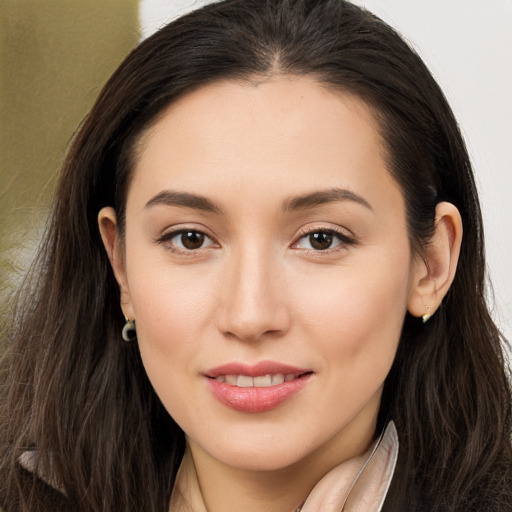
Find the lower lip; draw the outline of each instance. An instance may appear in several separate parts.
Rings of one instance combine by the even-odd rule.
[[[303,389],[309,380],[312,374],[308,374],[279,385],[264,387],[239,387],[220,382],[214,379],[207,378],[207,383],[212,393],[220,402],[234,410],[250,413],[258,413],[268,411],[276,408],[297,393]]]

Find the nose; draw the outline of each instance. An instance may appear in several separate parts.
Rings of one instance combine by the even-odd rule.
[[[258,248],[247,248],[230,258],[228,271],[224,274],[222,295],[223,299],[219,319],[219,328],[224,335],[237,338],[243,341],[252,342],[264,338],[281,336],[288,331],[290,324],[290,315],[286,300],[286,289],[282,270],[275,257],[269,256],[268,251],[263,251]]]

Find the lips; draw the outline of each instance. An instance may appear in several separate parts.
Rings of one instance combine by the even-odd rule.
[[[304,388],[314,372],[310,370],[273,362],[265,361],[252,366],[233,363],[214,368],[204,374],[209,388],[213,395],[223,404],[238,411],[252,413],[265,412],[276,408]]]

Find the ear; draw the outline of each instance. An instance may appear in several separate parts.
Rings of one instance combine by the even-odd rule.
[[[413,279],[408,302],[408,310],[413,316],[420,317],[426,314],[433,315],[451,286],[456,272],[462,239],[463,228],[460,214],[458,210],[452,203],[442,202],[436,206],[435,232],[429,244],[426,248],[423,257],[417,257],[413,269]]]
[[[103,243],[109,259],[116,279],[120,289],[121,302],[121,306],[124,316],[128,319],[135,319],[128,284],[126,272],[125,261],[121,247],[117,226],[117,220],[115,210],[111,207],[103,207],[98,214],[98,220],[99,228]]]

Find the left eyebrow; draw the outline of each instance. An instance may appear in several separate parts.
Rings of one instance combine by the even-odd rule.
[[[331,189],[316,191],[302,195],[286,199],[283,203],[283,212],[309,209],[326,204],[334,202],[347,201],[351,201],[361,205],[372,211],[373,211],[373,206],[361,196],[347,189],[333,188]]]

